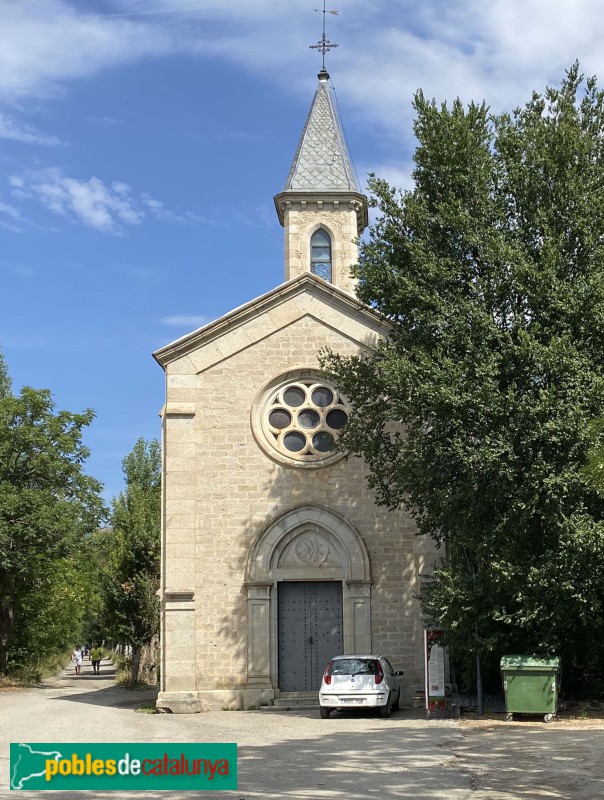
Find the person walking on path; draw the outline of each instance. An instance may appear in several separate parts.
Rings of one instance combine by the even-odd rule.
[[[97,643],[93,643],[92,647],[90,651],[90,656],[92,664],[94,674],[100,674],[100,663],[102,656],[102,649]]]
[[[81,668],[83,657],[81,646],[78,644],[75,648],[72,655],[72,659],[74,666],[76,675],[81,675]]]

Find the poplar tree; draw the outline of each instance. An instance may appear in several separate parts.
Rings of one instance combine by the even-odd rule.
[[[406,506],[414,516],[420,533],[431,537],[441,546],[442,562],[425,581],[421,599],[429,623],[443,628],[457,664],[467,665],[477,652],[495,665],[502,653],[556,653],[562,657],[566,688],[576,694],[604,691],[604,503],[586,467],[589,449],[602,447],[602,427],[592,423],[604,416],[604,95],[593,78],[584,79],[575,63],[558,87],[550,87],[511,113],[492,115],[485,103],[439,105],[416,93],[414,189],[400,192],[374,177],[371,182],[372,201],[379,214],[355,268],[359,298],[392,322],[391,337],[367,356],[352,359],[326,353],[323,364],[353,405],[355,412],[341,443],[365,460],[378,504],[394,509]]]
[[[159,600],[157,595],[160,573],[161,461],[161,451],[158,441],[139,439],[131,452],[122,462],[126,485],[124,490],[114,499],[111,523],[113,536],[108,538],[108,546],[106,596],[110,627],[118,640],[131,647],[131,681],[134,685],[138,679],[143,649],[152,646],[159,633]]]

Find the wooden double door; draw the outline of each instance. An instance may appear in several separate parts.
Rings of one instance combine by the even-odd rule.
[[[342,584],[338,581],[283,581],[278,584],[278,660],[279,690],[284,691],[318,691],[324,669],[331,657],[343,653],[342,611]]]

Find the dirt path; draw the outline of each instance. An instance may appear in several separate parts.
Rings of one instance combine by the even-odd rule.
[[[528,800],[601,800],[604,796],[604,721],[577,720],[550,723],[526,721],[516,723],[496,722],[464,722],[461,727],[464,739],[451,745],[455,760],[451,766],[469,776],[473,790],[472,800],[515,800],[521,798]]]

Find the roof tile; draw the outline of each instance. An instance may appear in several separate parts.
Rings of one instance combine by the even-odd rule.
[[[334,108],[326,81],[320,79],[293,161],[284,190],[305,191],[335,190],[348,191],[358,191],[348,152],[340,124]]]

